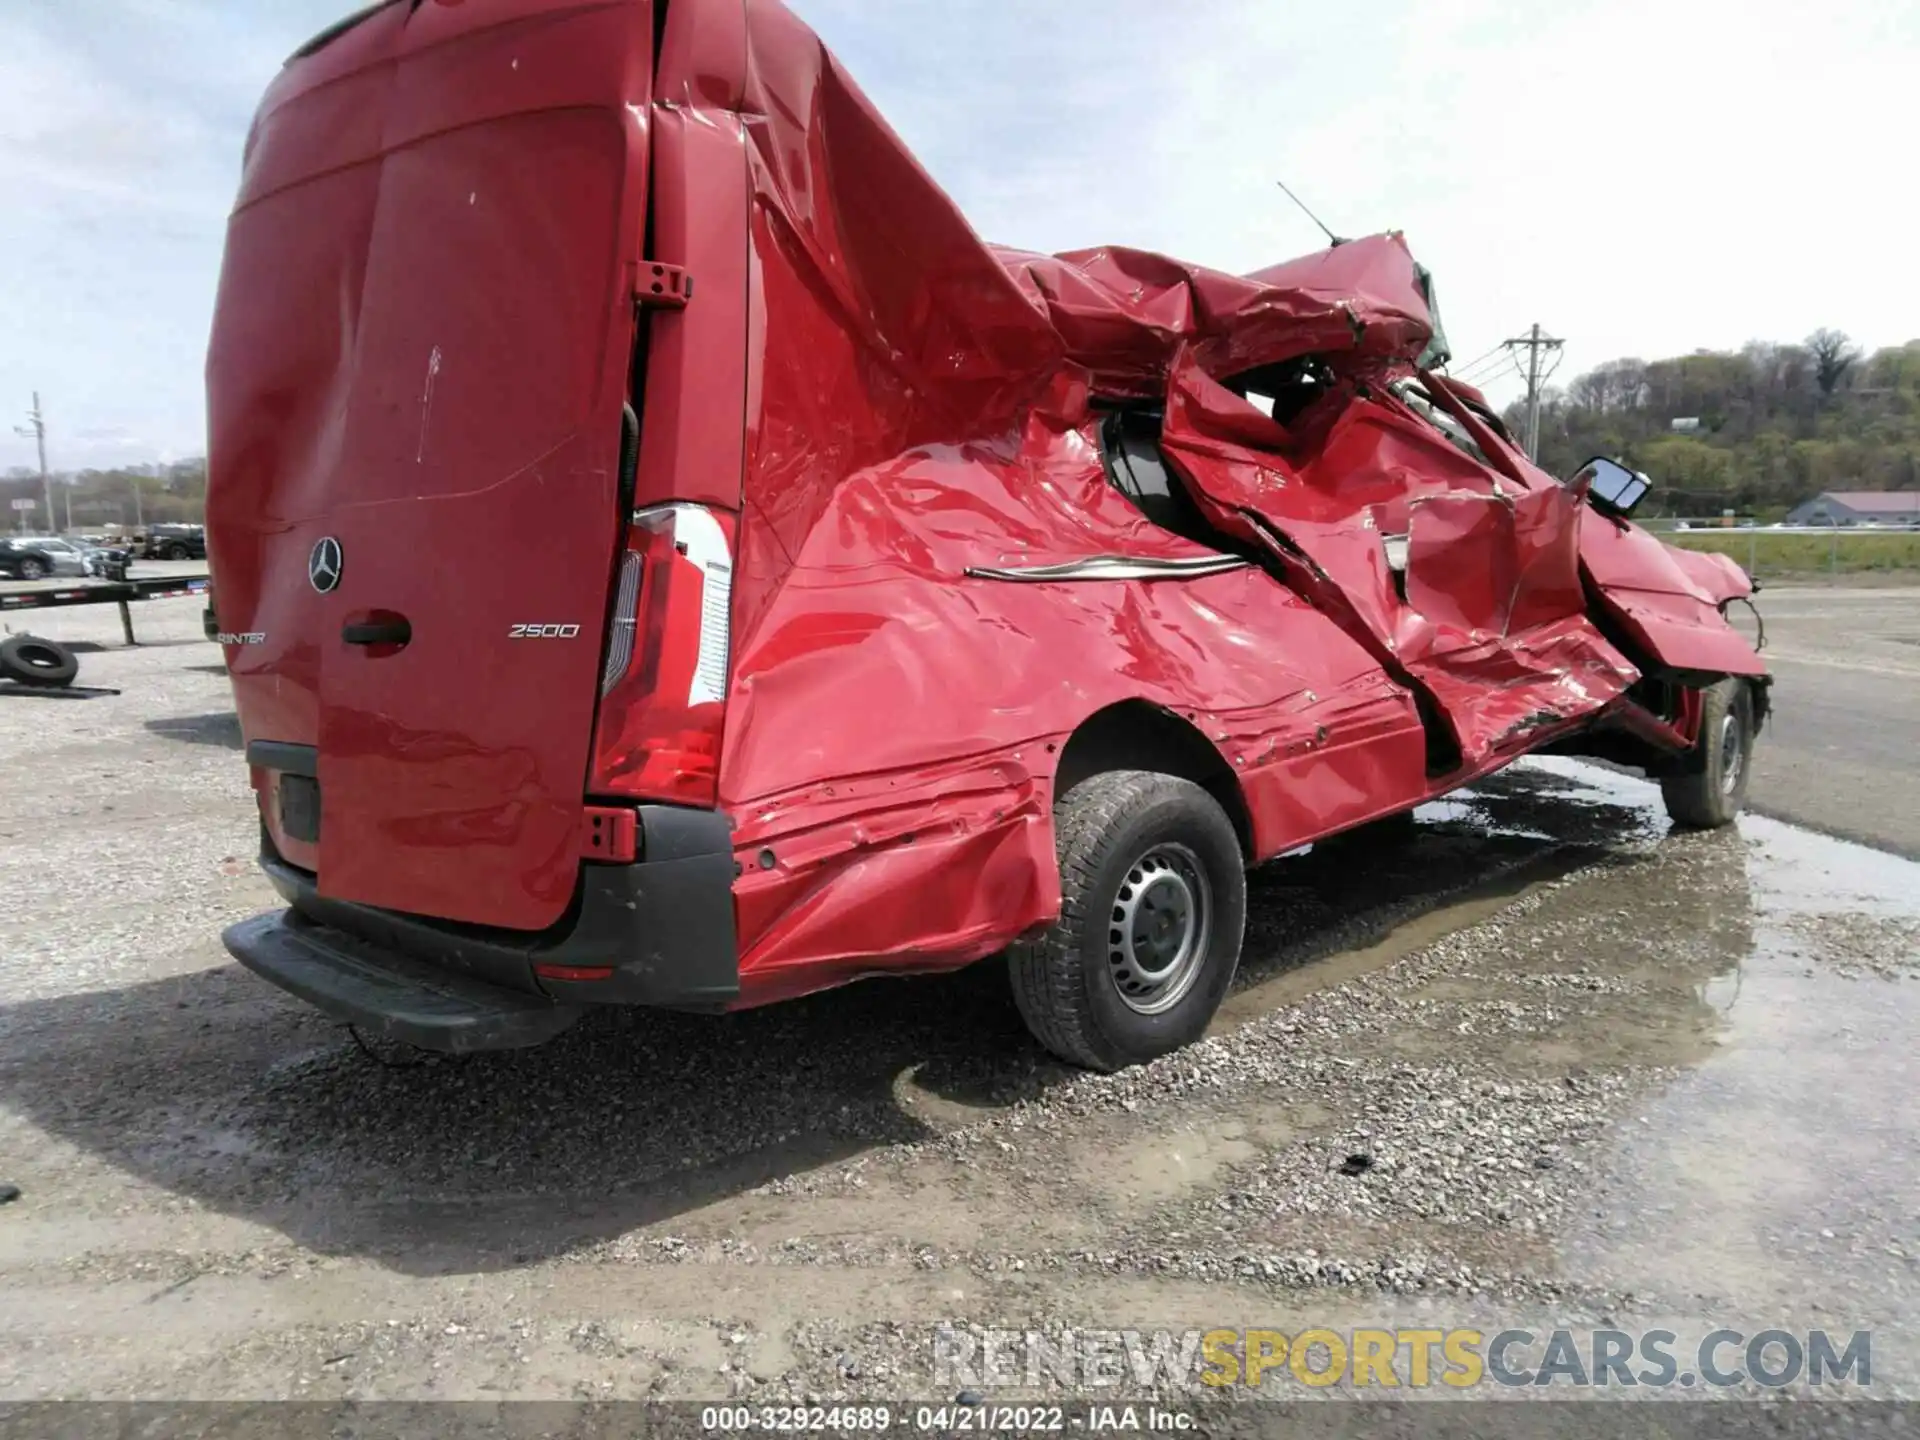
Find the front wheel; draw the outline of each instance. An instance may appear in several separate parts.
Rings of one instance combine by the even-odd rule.
[[[1683,759],[1683,769],[1662,779],[1662,794],[1668,814],[1676,826],[1706,830],[1731,824],[1744,806],[1755,736],[1752,691],[1745,681],[1729,677],[1703,692],[1699,733],[1693,751]]]
[[[165,550],[165,559],[172,561],[183,561],[191,558],[191,551],[185,544],[175,544]]]
[[[1246,907],[1245,865],[1233,826],[1219,804],[1197,784],[1153,772],[1115,771],[1089,777],[1057,801],[1054,815],[1063,902],[1060,917],[1040,935],[1015,946],[1009,956],[1015,1002],[1034,1036],[1061,1059],[1096,1070],[1115,1071],[1183,1047],[1202,1036],[1232,981],[1242,945]]]

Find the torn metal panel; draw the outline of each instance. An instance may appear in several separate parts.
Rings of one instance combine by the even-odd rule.
[[[1455,492],[1422,498],[1413,503],[1405,584],[1407,605],[1442,631],[1503,639],[1584,614],[1586,604],[1579,577],[1578,528],[1581,496],[1556,486],[1514,498],[1504,495]]]
[[[1581,562],[1601,605],[1650,657],[1673,670],[1758,676],[1767,672],[1764,660],[1722,614],[1722,605],[1753,593],[1749,578],[1727,557],[1682,551],[1633,526],[1587,510],[1581,518]]]
[[[1576,553],[1581,496],[1558,486],[1517,493],[1429,427],[1422,433],[1390,394],[1353,395],[1320,452],[1307,452],[1238,397],[1183,359],[1172,376],[1163,441],[1168,453],[1222,522],[1267,546],[1296,589],[1339,621],[1387,669],[1427,696],[1445,723],[1460,767],[1473,767],[1516,743],[1519,718],[1544,716],[1559,724],[1595,713],[1638,679],[1638,672],[1586,619]],[[1391,570],[1381,535],[1405,528],[1410,536],[1404,577]]]
[[[1120,395],[1157,396],[1176,356],[1184,349],[1204,372],[1220,377],[1308,354],[1343,353],[1380,357],[1419,353],[1433,334],[1422,283],[1403,239],[1396,234],[1369,237],[1241,277],[1122,246],[1046,255],[999,247],[995,251],[1059,336],[1069,359],[1085,367],[1099,392]]]

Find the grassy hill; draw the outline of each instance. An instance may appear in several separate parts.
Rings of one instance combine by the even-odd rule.
[[[1716,516],[1726,509],[1763,520],[1777,520],[1793,505],[1827,490],[1920,489],[1920,340],[1864,355],[1837,332],[1820,331],[1798,346],[1755,342],[1734,353],[1704,351],[1663,360],[1620,359],[1601,366],[1543,397],[1539,459],[1547,470],[1565,476],[1594,454],[1612,455],[1649,474],[1657,482],[1643,513],[1673,516]],[[1697,421],[1699,428],[1677,434],[1675,420]],[[1520,410],[1516,405],[1507,418],[1518,429]]]

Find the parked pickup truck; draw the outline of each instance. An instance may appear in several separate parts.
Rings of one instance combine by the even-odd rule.
[[[155,524],[147,530],[140,553],[146,558],[172,560],[205,559],[207,555],[207,543],[204,527],[197,525],[175,524]]]
[[[869,977],[945,971],[1004,954],[1015,1001],[1041,1043],[1072,1063],[1110,1070],[1199,1037],[1231,983],[1243,939],[1248,865],[1419,805],[1542,749],[1600,755],[1658,776],[1677,825],[1724,826],[1740,808],[1769,693],[1764,663],[1722,613],[1752,587],[1730,559],[1672,549],[1631,521],[1648,480],[1603,456],[1566,478],[1534,467],[1478,392],[1447,375],[1431,280],[1398,234],[1375,235],[1242,276],[1116,246],[1043,256],[984,244],[804,23],[772,0],[489,0],[489,4],[379,4],[303,48],[272,82],[253,130],[228,235],[209,361],[213,575],[261,822],[261,863],[285,905],[225,933],[242,963],[334,1016],[410,1044],[456,1052],[542,1043],[598,1005],[738,1009]]]

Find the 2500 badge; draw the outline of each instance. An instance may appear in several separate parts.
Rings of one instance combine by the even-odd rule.
[[[550,624],[529,623],[510,625],[509,639],[571,639],[578,637],[581,628],[579,624]]]

